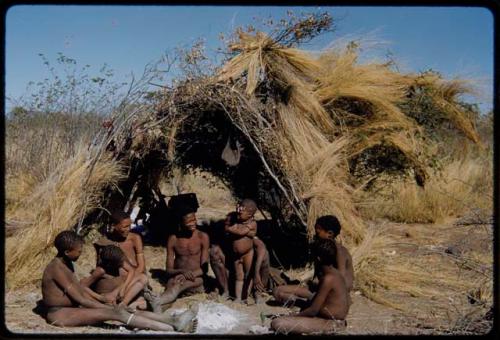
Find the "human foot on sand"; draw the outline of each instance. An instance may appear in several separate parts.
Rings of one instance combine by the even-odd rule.
[[[173,317],[172,324],[176,331],[182,332],[193,333],[196,331],[198,322],[197,317],[198,307],[189,307],[189,309]]]
[[[161,313],[162,311],[162,307],[161,303],[159,299],[153,292],[149,290],[145,290],[143,295],[145,299],[149,304],[154,312],[157,313]]]

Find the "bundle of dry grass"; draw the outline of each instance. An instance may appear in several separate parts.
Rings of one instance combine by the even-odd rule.
[[[268,161],[284,170],[284,180],[288,182],[288,190],[303,220],[307,222],[309,236],[313,231],[314,221],[320,214],[331,213],[338,215],[345,226],[349,244],[357,244],[362,238],[361,222],[352,206],[352,187],[347,162],[368,150],[380,145],[398,150],[418,178],[419,184],[423,184],[428,176],[424,166],[427,144],[416,136],[423,132],[421,127],[403,112],[401,106],[413,86],[424,86],[430,89],[432,98],[453,123],[471,139],[477,143],[477,135],[467,116],[454,101],[459,94],[470,92],[465,82],[453,81],[449,83],[434,75],[404,75],[394,71],[386,64],[373,64],[358,65],[356,48],[349,47],[342,51],[329,50],[317,57],[298,50],[282,46],[261,32],[253,35],[239,31],[238,42],[229,46],[230,51],[240,53],[221,68],[218,80],[236,82],[231,91],[242,88],[249,101],[255,103],[257,88],[267,82],[277,86],[282,93],[269,105],[259,108],[260,115],[269,120],[274,129],[266,131],[267,139],[257,145]],[[259,115],[245,116],[243,123],[233,118],[234,124],[246,124],[245,128],[252,137],[259,135]],[[327,156],[332,150],[336,150],[336,157]],[[271,144],[279,144],[278,148],[271,149]],[[319,183],[322,191],[316,190]],[[335,147],[340,142],[342,147]]]
[[[403,311],[411,315],[432,312],[434,316],[455,319],[450,314],[450,302],[467,310],[474,309],[478,306],[488,308],[493,303],[491,285],[492,262],[487,249],[465,250],[459,255],[454,254],[447,245],[457,241],[449,239],[449,226],[434,226],[430,228],[423,226],[409,234],[410,227],[387,225],[370,226],[363,242],[353,253],[356,271],[356,287],[366,296],[375,301]],[[465,230],[460,243],[468,237]],[[486,232],[481,232],[488,240],[491,236]],[[400,230],[407,230],[403,234]],[[475,253],[480,252],[480,256]]]
[[[365,294],[375,300],[401,309],[406,307],[388,299],[373,289],[374,285],[416,296],[438,296],[437,285],[459,293],[470,289],[471,285],[458,280],[456,274],[445,270],[438,274],[430,273],[426,265],[419,262],[420,258],[403,263],[387,263],[380,251],[391,243],[380,233],[367,233],[353,205],[353,189],[347,161],[380,144],[398,150],[415,174],[420,185],[424,184],[428,176],[425,165],[426,150],[432,146],[418,137],[424,132],[417,122],[403,112],[401,106],[414,86],[426,86],[434,103],[459,130],[475,143],[479,140],[471,122],[456,101],[458,95],[471,92],[464,82],[455,81],[447,82],[434,75],[403,75],[392,70],[385,64],[356,65],[357,53],[352,47],[342,51],[328,51],[317,57],[292,49],[285,49],[262,34],[250,35],[240,33],[239,43],[229,47],[241,53],[223,67],[220,80],[230,79],[234,82],[242,81],[246,96],[254,94],[259,82],[278,83],[286,98],[273,102],[272,110],[266,110],[276,129],[268,132],[281,147],[274,150],[261,143],[261,151],[269,161],[281,167],[291,197],[300,198],[296,205],[308,210],[305,218],[310,236],[317,217],[330,213],[337,215],[343,226],[345,243],[352,248],[358,285]],[[436,177],[425,190],[435,193],[434,186],[440,181]],[[409,204],[407,210],[412,210]]]
[[[424,188],[417,186],[412,181],[378,178],[379,183],[374,184],[372,192],[357,191],[360,196],[357,201],[362,202],[359,206],[365,218],[371,219],[382,218],[387,218],[393,221],[409,223],[438,223],[443,222],[450,218],[461,216],[470,211],[479,210],[491,213],[493,208],[493,191],[492,160],[475,155],[467,154],[461,159],[452,160],[445,164],[440,171],[430,169],[432,175]]]
[[[100,205],[105,188],[118,182],[123,176],[123,170],[120,164],[109,159],[104,158],[97,162],[91,172],[91,161],[90,154],[86,146],[82,145],[76,155],[60,165],[58,169],[48,178],[33,189],[32,193],[21,201],[18,208],[7,218],[20,221],[28,225],[13,236],[6,239],[6,282],[8,287],[15,287],[38,281],[41,277],[41,272],[54,253],[53,240],[58,233],[78,223],[80,218]]]

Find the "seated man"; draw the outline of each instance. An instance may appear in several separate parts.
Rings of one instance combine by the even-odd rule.
[[[146,309],[146,302],[143,297],[138,297],[139,293],[143,291],[146,283],[142,276],[136,276],[134,268],[126,260],[125,255],[121,249],[114,245],[109,245],[101,248],[98,259],[98,265],[92,272],[90,277],[81,280],[82,285],[88,284],[99,294],[105,297],[105,301],[115,304],[117,303],[121,306],[127,306],[134,308]],[[130,304],[135,299],[134,303]]]
[[[161,296],[150,301],[154,311],[161,312],[161,305],[173,302],[180,294],[186,292],[190,293],[203,292],[203,276],[205,276],[208,270],[209,246],[209,239],[206,233],[197,230],[197,224],[196,215],[192,207],[184,206],[180,206],[178,213],[180,220],[179,228],[175,234],[169,236],[167,243],[167,256],[166,271],[170,278],[167,283],[165,291]]]
[[[337,248],[336,267],[344,278],[348,292],[352,291],[353,283],[353,269],[352,258],[347,249],[334,240],[340,234],[341,226],[337,218],[331,215],[326,215],[317,219],[315,227],[315,239],[328,239],[333,240]],[[292,304],[298,301],[310,299],[315,291],[317,290],[317,284],[313,281],[307,283],[308,288],[303,285],[287,285],[276,287],[273,292],[273,296],[279,301]],[[316,277],[319,269],[317,264],[315,261],[314,277]],[[351,303],[350,295],[349,297],[349,303]]]
[[[63,231],[56,236],[54,244],[58,252],[55,258],[48,264],[43,273],[42,280],[42,291],[43,303],[47,309],[46,320],[52,325],[64,327],[93,325],[109,320],[118,321],[130,326],[143,329],[149,329],[161,331],[170,331],[174,330],[191,331],[196,327],[196,313],[190,310],[176,317],[160,315],[149,312],[137,312],[132,314],[124,308],[101,303],[95,298],[87,293],[85,287],[80,284],[74,273],[73,261],[79,260],[82,250],[83,239],[72,231]]]
[[[326,239],[318,239],[314,245],[314,251],[319,267],[319,286],[318,291],[312,298],[310,304],[298,313],[286,316],[282,316],[274,319],[271,324],[271,328],[279,333],[290,334],[326,334],[338,331],[340,327],[346,327],[345,319],[349,311],[348,295],[344,278],[336,268],[336,253],[337,249],[335,244],[332,240]]]
[[[257,232],[257,224],[254,218],[257,207],[254,201],[249,199],[244,199],[237,207],[237,214],[230,213],[226,219],[225,226],[225,231],[229,234],[232,245],[233,254],[234,256],[233,261],[235,273],[235,302],[241,302],[242,298],[246,299],[252,278],[250,275],[251,273],[254,256],[254,238]]]

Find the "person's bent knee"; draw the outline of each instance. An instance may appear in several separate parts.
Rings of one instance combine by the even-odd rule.
[[[271,328],[277,331],[282,327],[282,320],[279,319],[281,318],[276,318],[272,320],[271,324]]]
[[[224,259],[222,255],[219,251],[215,251],[210,253],[210,262],[215,265],[218,266],[223,266],[224,264]]]
[[[213,246],[209,249],[209,253],[210,257],[221,257],[222,253],[221,249],[217,246]]]
[[[145,286],[148,282],[148,278],[146,274],[142,273],[138,275],[138,281]]]
[[[281,299],[281,294],[282,286],[278,286],[273,288],[272,294],[275,299]]]

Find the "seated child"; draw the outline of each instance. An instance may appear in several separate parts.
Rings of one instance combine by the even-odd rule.
[[[337,250],[337,268],[344,278],[346,282],[347,291],[352,291],[354,274],[352,258],[348,250],[343,245],[336,241],[336,237],[340,234],[341,228],[341,224],[335,216],[331,215],[325,215],[316,220],[315,228],[316,238],[325,239],[330,239],[335,242]]]
[[[331,215],[326,215],[317,219],[315,226],[315,239],[330,239],[335,243],[337,250],[336,262],[336,267],[345,279],[346,285],[348,292],[352,291],[353,281],[353,269],[352,258],[347,249],[334,239],[340,234],[341,226],[337,218]],[[307,288],[303,285],[287,285],[276,287],[273,292],[275,299],[284,303],[288,303],[292,304],[296,302],[302,302],[311,298],[317,289],[317,284],[314,280],[307,283]],[[314,277],[316,277],[319,269],[316,261],[315,264]],[[351,303],[351,299],[349,295],[349,304]]]
[[[136,276],[134,268],[126,260],[125,253],[118,247],[113,245],[109,245],[101,248],[98,259],[98,265],[91,274],[90,278],[81,280],[82,284],[88,284],[99,294],[104,296],[106,302],[115,304],[117,303],[121,306],[128,306],[132,308],[146,309],[146,301],[141,297],[134,299],[142,292],[146,284],[142,276]],[[133,304],[129,304],[135,299],[136,300]]]
[[[326,334],[338,331],[340,327],[346,327],[345,319],[349,311],[348,295],[346,287],[345,280],[336,268],[336,255],[337,249],[335,244],[332,240],[326,239],[319,239],[314,244],[314,250],[319,268],[319,287],[317,293],[313,295],[308,306],[298,313],[275,318],[271,324],[271,328],[279,333],[290,334]]]
[[[233,261],[235,273],[235,301],[241,303],[242,299],[246,299],[252,278],[250,274],[252,266],[254,251],[254,237],[257,231],[257,224],[253,217],[257,209],[256,203],[250,199],[244,199],[237,207],[236,214],[232,213],[228,214],[225,224],[225,230],[230,236],[232,242],[233,256]]]
[[[43,273],[42,280],[42,291],[43,303],[47,309],[46,320],[52,325],[64,327],[93,325],[110,320],[121,322],[132,327],[162,331],[170,331],[174,330],[191,331],[196,327],[196,312],[189,310],[176,317],[162,315],[144,311],[138,311],[132,314],[122,307],[114,306],[102,303],[87,293],[85,287],[80,284],[74,273],[73,261],[77,261],[82,252],[83,239],[73,231],[63,231],[56,236],[54,244],[58,252],[55,258],[48,264]]]
[[[179,206],[178,216],[180,220],[179,228],[176,233],[169,236],[167,243],[167,258],[166,271],[170,278],[167,283],[164,293],[158,298],[154,298],[151,302],[154,311],[161,312],[161,306],[172,302],[182,293],[195,293],[204,291],[203,282],[203,276],[205,276],[208,270],[209,250],[209,239],[207,234],[198,230],[196,216],[194,209],[188,206]]]

